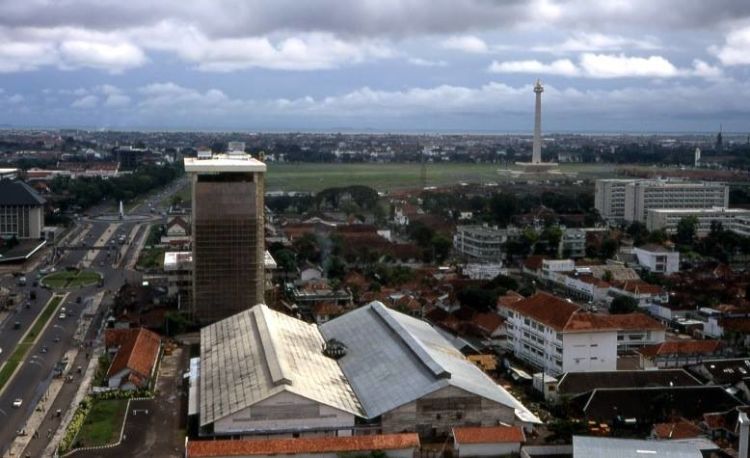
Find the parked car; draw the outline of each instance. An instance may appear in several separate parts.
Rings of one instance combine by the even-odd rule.
[[[15,399],[12,403],[12,406],[15,408],[19,408],[21,407],[23,402],[22,399],[18,398],[19,399]]]

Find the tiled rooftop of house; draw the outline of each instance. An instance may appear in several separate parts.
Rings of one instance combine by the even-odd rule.
[[[493,427],[453,427],[453,434],[456,441],[460,444],[487,444],[510,443],[518,443],[526,441],[522,427],[500,426]]]

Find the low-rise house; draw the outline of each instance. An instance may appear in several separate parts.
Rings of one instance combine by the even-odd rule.
[[[526,440],[523,428],[511,426],[496,426],[492,427],[454,427],[452,431],[454,449],[460,457],[489,457],[504,456],[519,453],[521,446]]]
[[[584,395],[589,395],[593,390],[598,389],[629,388],[633,389],[662,386],[699,386],[702,382],[683,369],[667,369],[663,370],[625,370],[582,372],[568,372],[556,379],[552,388],[546,386],[545,397],[548,401],[556,401],[561,398],[572,399]]]
[[[345,309],[341,306],[335,303],[327,302],[322,302],[313,305],[312,310],[314,320],[317,324],[321,324],[326,322],[344,313]]]
[[[642,280],[631,280],[633,281],[616,282],[610,285],[608,293],[612,297],[623,296],[629,297],[637,301],[640,308],[648,308],[655,304],[667,304],[669,300],[669,295],[667,291],[660,286],[649,283]]]
[[[642,369],[655,368],[676,368],[699,363],[705,359],[717,356],[723,347],[721,341],[711,340],[684,340],[682,341],[668,341],[655,345],[651,345],[643,347],[637,350],[640,361],[640,366]]]
[[[678,251],[671,250],[663,246],[654,244],[648,244],[643,246],[634,248],[633,251],[637,257],[639,265],[650,272],[669,275],[679,271],[680,256]]]
[[[224,458],[228,457],[239,458],[280,458],[296,456],[314,458],[339,458],[343,456],[364,456],[371,455],[375,452],[382,452],[389,457],[400,458],[412,458],[420,446],[419,435],[412,433],[401,434],[367,435],[348,437],[318,437],[267,439],[235,440],[188,441],[186,449],[186,458]]]
[[[105,345],[109,353],[114,355],[106,376],[109,388],[117,388],[129,390],[148,388],[154,380],[161,349],[161,338],[155,333],[143,328],[131,329],[107,329],[105,336]]]

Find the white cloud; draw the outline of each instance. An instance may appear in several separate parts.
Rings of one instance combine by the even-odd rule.
[[[24,101],[25,99],[22,95],[18,94],[15,94],[7,98],[7,101],[12,104],[18,104]]]
[[[147,60],[142,50],[130,43],[124,42],[111,44],[77,40],[62,42],[59,47],[61,56],[66,65],[74,67],[88,67],[100,69],[114,73],[118,73],[131,68],[142,66]]]
[[[493,73],[528,73],[549,74],[567,76],[578,76],[579,70],[575,64],[568,59],[560,59],[547,64],[541,62],[537,60],[509,61],[503,62],[493,61],[488,70]]]
[[[724,45],[720,47],[713,47],[709,50],[716,55],[722,64],[729,66],[742,65],[750,65],[750,25],[738,28],[729,32],[726,36]]]
[[[420,58],[411,57],[406,61],[412,65],[426,67],[447,67],[447,62],[443,60],[431,60]]]
[[[99,97],[92,95],[87,95],[82,97],[75,100],[71,105],[72,108],[85,109],[93,108],[97,106],[99,101]]]
[[[699,59],[694,60],[692,68],[678,68],[667,59],[661,56],[637,57],[627,56],[623,54],[606,54],[582,53],[576,63],[568,59],[560,59],[547,63],[536,60],[510,61],[501,62],[493,61],[487,70],[493,73],[512,73],[541,74],[605,79],[624,78],[657,78],[698,77],[706,79],[718,79],[723,78],[723,72],[719,67],[713,66]]]
[[[638,39],[630,38],[619,35],[608,35],[600,33],[577,32],[561,43],[544,45],[532,47],[532,51],[541,52],[559,53],[589,51],[617,51],[625,49],[654,50],[661,48],[656,39],[652,37],[648,37],[644,39]]]
[[[584,53],[580,58],[579,64],[584,74],[594,78],[650,77],[665,78],[679,76],[679,72],[677,68],[665,58],[661,56],[637,57],[631,57],[621,54],[617,55]]]
[[[470,53],[485,53],[489,51],[489,47],[485,41],[478,37],[473,35],[463,35],[461,36],[452,36],[442,41],[441,46],[446,49],[460,51]]]
[[[131,97],[121,94],[112,94],[106,97],[104,102],[104,106],[116,108],[125,107],[129,105],[131,101]]]

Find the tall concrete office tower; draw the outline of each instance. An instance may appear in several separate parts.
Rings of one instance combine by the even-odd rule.
[[[210,323],[230,316],[264,301],[264,177],[267,165],[242,152],[199,158],[185,158],[185,171],[191,175],[192,189],[193,283],[191,312],[196,320],[202,323]]]
[[[541,129],[541,95],[544,90],[540,80],[537,80],[534,87],[535,99],[535,120],[533,137],[532,160],[531,159],[532,164],[537,164],[541,163],[541,148],[542,144]]]

